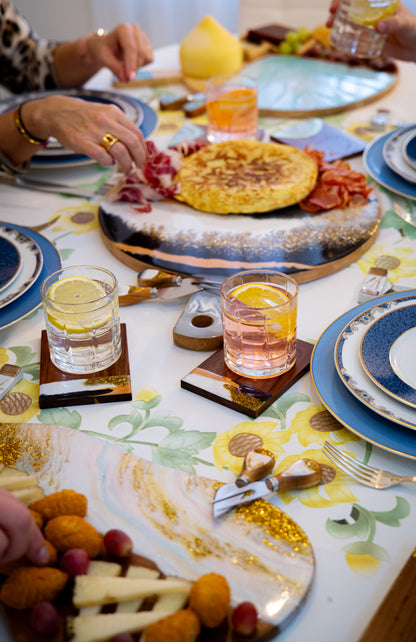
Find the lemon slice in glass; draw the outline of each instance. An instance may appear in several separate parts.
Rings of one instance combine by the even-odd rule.
[[[380,20],[388,17],[395,12],[399,4],[398,0],[393,2],[390,0],[352,0],[348,14],[348,18],[352,21],[361,25],[371,27]]]
[[[297,313],[296,304],[290,305],[291,299],[285,291],[276,286],[258,282],[250,282],[236,287],[229,293],[230,297],[234,298],[248,306],[260,311],[263,310],[262,315],[266,320],[266,325],[269,331],[279,337],[292,338],[296,330],[296,321]]]
[[[82,276],[64,277],[57,281],[51,286],[48,292],[48,296],[54,310],[48,309],[48,318],[51,324],[62,330],[66,330],[72,333],[84,333],[93,331],[103,325],[111,319],[111,298],[106,298],[108,294],[102,285],[96,281]]]

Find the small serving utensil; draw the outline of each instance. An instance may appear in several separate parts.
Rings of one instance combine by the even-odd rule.
[[[193,284],[189,281],[184,281],[179,287],[171,287],[171,286],[160,288],[153,286],[137,286],[119,285],[119,305],[122,307],[148,300],[154,300],[165,301],[179,299],[190,295],[202,289],[197,285]]]
[[[43,181],[31,178],[25,175],[12,175],[4,173],[0,173],[0,183],[33,190],[76,196],[84,198],[91,198],[95,195],[93,190],[78,187],[56,182]]]
[[[275,464],[275,456],[270,450],[263,448],[256,448],[249,451],[245,456],[241,472],[234,483],[225,484],[217,489],[214,502],[225,499],[234,495],[237,490],[246,486],[251,482],[260,480],[271,474]]]
[[[236,490],[225,498],[215,498],[212,503],[213,505],[213,514],[216,519],[235,506],[266,496],[278,491],[299,490],[317,485],[321,481],[322,475],[322,469],[319,463],[309,459],[302,459],[295,462],[282,472],[274,476],[270,476],[264,480],[251,483]]]

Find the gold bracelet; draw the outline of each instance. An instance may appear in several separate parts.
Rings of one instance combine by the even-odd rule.
[[[21,103],[13,113],[14,124],[19,132],[29,143],[37,145],[41,145],[45,146],[48,141],[44,139],[39,139],[31,135],[23,124],[21,116],[21,109],[25,103]]]

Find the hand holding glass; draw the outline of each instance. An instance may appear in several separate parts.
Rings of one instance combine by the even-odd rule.
[[[222,313],[225,363],[234,372],[242,376],[252,378],[271,378],[286,372],[294,365],[296,358],[296,333],[298,284],[290,276],[270,270],[259,271],[248,270],[228,277],[221,286]]]
[[[388,17],[393,14],[399,4],[399,0],[340,0],[331,30],[330,39],[332,46],[347,53],[360,57],[375,58],[381,55],[387,37],[375,31],[375,24],[380,20]]]
[[[118,288],[115,276],[108,270],[93,266],[75,266],[62,269],[47,277],[41,285],[41,291],[51,360],[56,367],[65,372],[77,374],[84,374],[98,372],[110,366],[117,361],[121,354],[120,323],[118,313]]]

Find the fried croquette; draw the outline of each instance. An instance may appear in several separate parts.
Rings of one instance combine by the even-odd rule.
[[[145,642],[195,642],[200,632],[201,626],[197,615],[191,609],[182,609],[156,622],[148,627],[145,636]]]
[[[230,589],[227,581],[222,575],[214,573],[209,573],[202,576],[194,582],[191,588],[189,599],[189,606],[198,616],[202,625],[211,628],[218,627],[228,614],[230,603]]]

